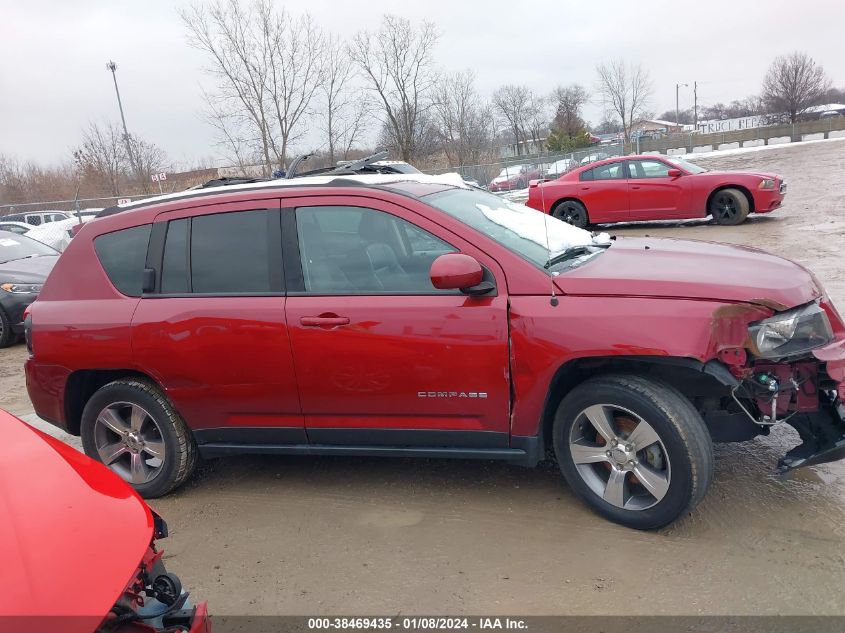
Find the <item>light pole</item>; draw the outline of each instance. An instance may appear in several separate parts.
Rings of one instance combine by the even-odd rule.
[[[116,73],[117,67],[116,63],[110,60],[106,66],[107,70],[111,71],[113,78],[124,133],[124,139],[127,153],[130,165],[137,178],[138,174],[136,167],[134,158],[131,147],[130,139],[127,128],[120,95],[116,77]]]
[[[681,86],[688,87],[688,84],[685,83],[683,84],[676,83],[676,126],[680,127],[679,118],[679,89]]]

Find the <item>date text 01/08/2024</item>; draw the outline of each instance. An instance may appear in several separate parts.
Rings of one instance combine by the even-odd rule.
[[[358,629],[387,630],[395,628],[401,630],[466,630],[470,629],[489,630],[523,630],[527,628],[525,620],[516,618],[488,617],[471,618],[461,617],[405,617],[401,618],[389,617],[363,617],[341,618],[308,618],[308,630],[333,630]]]

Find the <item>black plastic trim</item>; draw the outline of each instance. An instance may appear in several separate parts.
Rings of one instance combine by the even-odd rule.
[[[535,467],[537,464],[545,459],[545,452],[542,434],[531,436],[511,436],[511,448],[523,451],[525,455],[524,461],[519,464],[528,467]]]
[[[240,454],[248,454],[290,455],[292,454],[317,455],[368,456],[404,457],[476,459],[504,460],[519,463],[525,462],[525,452],[519,449],[505,448],[453,448],[419,447],[365,446],[353,446],[304,444],[292,445],[254,444],[229,444],[212,443],[197,446],[203,458],[209,458]]]
[[[308,428],[307,434],[313,444],[323,445],[417,447],[440,447],[452,449],[463,448],[483,449],[492,448],[509,448],[509,434],[505,432],[423,429],[382,429],[364,428],[360,429],[344,428]]]
[[[296,222],[295,207],[287,207],[281,209],[281,227],[282,257],[284,261],[285,285],[289,294],[305,294],[304,278],[302,269]]]
[[[217,443],[246,444],[307,444],[308,438],[304,427],[219,427],[215,428],[198,429],[192,431],[195,440],[198,445]]]

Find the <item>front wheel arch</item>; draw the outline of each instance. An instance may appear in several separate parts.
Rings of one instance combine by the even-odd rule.
[[[742,185],[730,184],[724,184],[713,189],[708,196],[706,202],[704,211],[705,216],[710,213],[710,208],[713,198],[721,191],[728,189],[734,189],[739,191],[744,194],[748,201],[749,205],[749,213],[755,213],[755,205],[753,196],[748,188]]]
[[[727,394],[737,381],[722,363],[712,360],[705,363],[695,358],[660,356],[599,356],[573,359],[562,364],[556,371],[549,384],[537,435],[542,441],[540,456],[552,448],[552,430],[556,411],[560,403],[569,392],[583,382],[593,377],[607,374],[632,373],[649,376],[655,376],[674,387],[687,397],[693,392],[700,394]]]

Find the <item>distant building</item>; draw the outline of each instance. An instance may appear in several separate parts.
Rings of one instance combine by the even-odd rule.
[[[633,124],[631,129],[633,136],[656,136],[681,132],[685,129],[683,124],[678,124],[672,121],[668,121],[659,119],[651,119],[637,122]]]

